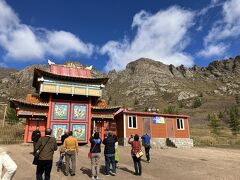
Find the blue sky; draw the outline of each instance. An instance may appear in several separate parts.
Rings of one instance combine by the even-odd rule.
[[[105,1],[93,0],[83,1],[73,0],[69,1],[65,0],[47,0],[35,1],[23,0],[19,1],[15,0],[0,0],[0,66],[21,69],[32,64],[42,64],[47,63],[47,59],[50,59],[56,63],[60,64],[67,60],[75,60],[87,65],[93,65],[96,69],[107,72],[112,69],[121,70],[130,62],[142,57],[150,58],[168,64],[174,64],[175,66],[184,65],[190,67],[196,64],[202,66],[207,66],[211,61],[235,56],[240,54],[240,0],[230,0],[226,1],[216,0],[203,0],[199,1],[187,0],[158,1],[140,0]]]

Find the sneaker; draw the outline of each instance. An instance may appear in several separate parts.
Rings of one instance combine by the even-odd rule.
[[[150,160],[146,161],[149,163],[150,163]]]
[[[92,180],[95,180],[95,178],[96,177],[92,176]]]
[[[112,175],[115,176],[116,176],[116,173],[113,172]]]
[[[74,173],[72,174],[71,175],[71,176],[75,176],[75,173]]]
[[[97,175],[96,180],[99,180],[99,177]]]
[[[109,174],[105,174],[105,176],[111,176]]]

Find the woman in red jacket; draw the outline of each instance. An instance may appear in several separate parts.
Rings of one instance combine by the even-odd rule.
[[[142,172],[141,159],[141,157],[137,158],[136,155],[139,151],[140,153],[141,148],[141,144],[139,140],[139,136],[137,134],[133,137],[134,136],[129,137],[128,143],[131,144],[132,148],[131,153],[133,159],[135,171],[135,174],[133,175],[140,176],[141,176]]]

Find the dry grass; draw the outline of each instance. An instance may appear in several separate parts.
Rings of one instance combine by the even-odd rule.
[[[0,126],[0,144],[16,144],[23,143],[24,126],[22,123],[13,124],[9,124],[5,123],[7,124],[3,127],[4,126]]]
[[[201,126],[196,126],[191,129],[191,137],[194,141],[194,145],[197,146],[213,146],[217,147],[222,146],[227,146],[232,147],[230,146],[240,145],[240,136],[236,136],[232,135],[231,131],[227,128],[222,128],[220,131],[219,135],[215,135],[211,133],[211,131],[209,127],[205,126],[199,127]]]

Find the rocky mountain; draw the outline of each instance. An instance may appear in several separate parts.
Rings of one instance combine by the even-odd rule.
[[[4,68],[0,67],[0,79],[1,79],[9,75],[18,71],[17,69],[9,68]]]
[[[121,97],[127,97],[128,101],[128,105],[136,106],[140,108],[157,105],[162,102],[169,103],[180,102],[204,95],[212,96],[219,95],[233,95],[238,94],[240,86],[239,78],[240,72],[240,56],[235,58],[221,61],[215,61],[209,64],[209,66],[205,68],[195,66],[191,68],[187,68],[183,66],[175,67],[172,65],[166,65],[160,62],[144,58],[135,61],[128,64],[125,70],[119,72],[113,71],[109,72],[108,76],[110,79],[108,84],[106,87],[106,97],[109,95],[110,101],[118,99],[123,105],[126,100]],[[114,92],[120,92],[118,93],[112,93]]]
[[[35,91],[33,87],[32,88],[33,74],[34,68],[37,68],[50,71],[49,70],[49,66],[47,65],[31,65],[33,66],[29,66],[24,69],[14,73],[12,73],[0,79],[0,101],[6,101],[10,98],[25,99],[25,96],[30,93],[34,93]]]
[[[172,65],[166,65],[160,62],[145,58],[142,58],[128,64],[125,69],[119,72],[114,71],[108,72],[109,81],[105,89],[105,96],[111,104],[119,104],[126,107],[130,107],[134,109],[143,110],[147,108],[159,108],[160,111],[170,105],[179,108],[180,113],[186,113],[192,116],[192,119],[200,123],[203,119],[206,120],[207,114],[210,112],[218,112],[234,102],[235,96],[239,94],[240,86],[240,56],[225,60],[211,62],[208,67],[201,67],[195,66],[191,68],[187,68],[183,66],[176,67]],[[200,99],[202,106],[196,109],[191,107],[196,99]]]
[[[109,80],[105,88],[103,97],[112,105],[119,105],[138,110],[144,110],[147,108],[159,108],[161,111],[168,106],[173,106],[177,107],[180,113],[185,113],[191,115],[192,122],[201,123],[206,123],[207,114],[211,112],[218,112],[235,101],[235,96],[239,94],[240,86],[240,56],[224,60],[215,61],[209,64],[208,67],[201,67],[195,66],[191,68],[187,68],[183,66],[176,67],[172,65],[166,65],[160,62],[145,58],[139,59],[128,64],[124,70],[117,72],[114,70],[108,73]],[[38,68],[49,71],[49,65],[34,65],[17,72],[11,73],[0,77],[0,101],[7,101],[8,97],[23,98],[29,93],[34,93],[34,88],[32,88],[33,72],[34,68]],[[201,106],[197,108],[193,108],[193,103],[198,97],[201,101]],[[93,69],[93,75],[97,77],[107,76],[106,75]],[[75,65],[84,67],[78,62],[73,62]]]

